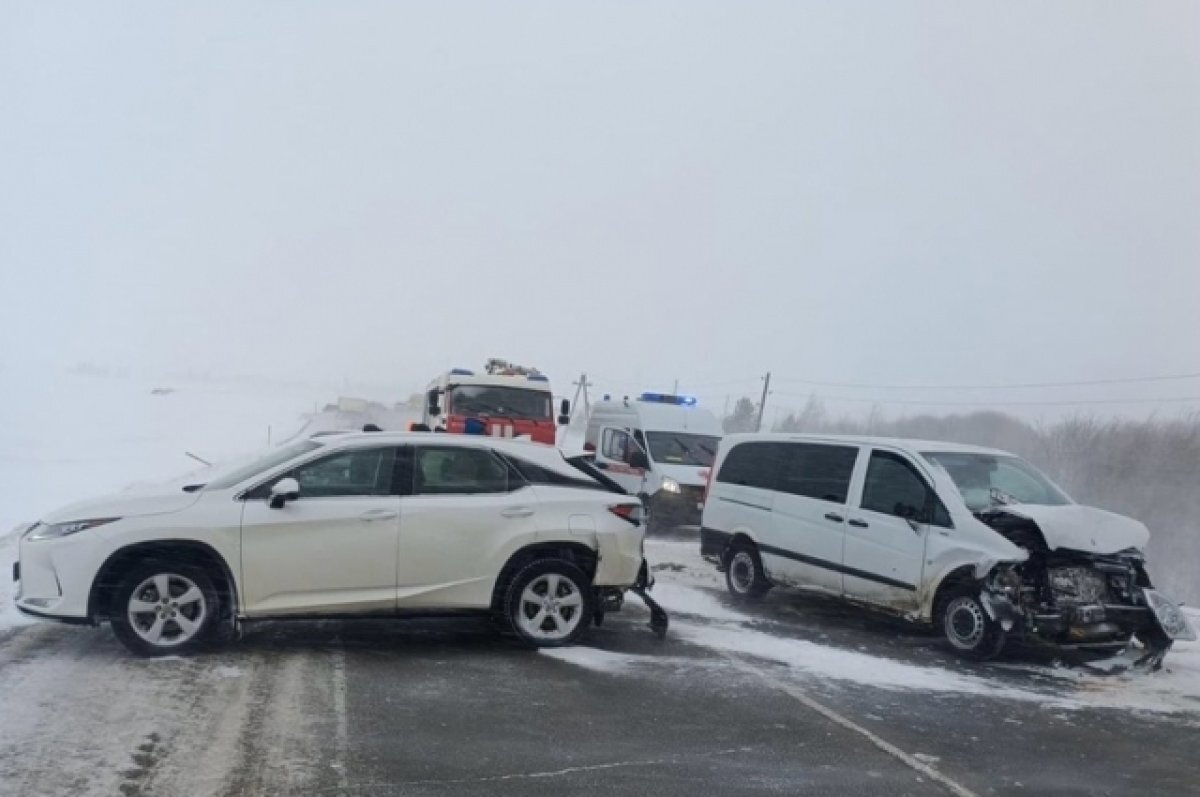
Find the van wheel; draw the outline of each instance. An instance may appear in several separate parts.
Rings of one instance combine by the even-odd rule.
[[[193,566],[164,562],[151,562],[134,568],[126,573],[115,593],[110,615],[111,624],[118,639],[136,654],[149,657],[190,653],[207,642],[220,618],[219,598],[211,580],[204,570]]]
[[[548,558],[535,560],[520,570],[509,583],[504,604],[506,616],[511,627],[522,642],[533,647],[557,647],[575,644],[583,635],[596,616],[590,580],[577,566],[564,560]]]
[[[727,587],[732,596],[741,601],[752,602],[762,599],[772,586],[766,577],[758,551],[754,545],[743,544],[736,545],[730,549],[727,555],[725,572]]]
[[[1005,644],[1007,635],[1000,625],[988,616],[976,590],[972,588],[960,588],[947,596],[942,605],[940,621],[943,634],[952,649],[960,655],[975,660],[987,660],[998,656]]]

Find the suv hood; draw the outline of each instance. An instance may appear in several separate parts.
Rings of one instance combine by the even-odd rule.
[[[171,492],[135,493],[119,493],[78,502],[60,508],[46,515],[41,522],[48,524],[95,518],[112,517],[122,518],[164,514],[180,511],[194,504],[200,496],[200,492],[186,493],[181,490]]]
[[[1017,504],[993,508],[992,513],[1004,513],[1030,520],[1037,524],[1050,550],[1061,548],[1101,554],[1110,554],[1132,548],[1143,550],[1149,539],[1149,529],[1140,521],[1100,509],[1078,505],[1051,506],[1027,504]]]

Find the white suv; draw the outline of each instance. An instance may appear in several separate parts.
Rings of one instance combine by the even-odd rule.
[[[186,651],[244,620],[293,617],[368,616],[474,611],[497,614],[526,642],[540,647],[574,643],[606,611],[619,609],[626,589],[646,587],[640,503],[583,463],[569,464],[556,449],[542,445],[469,436],[373,432],[332,435],[290,443],[242,467],[220,473],[206,482],[139,494],[126,493],[70,506],[51,514],[24,532],[15,571],[18,609],[39,617],[90,624],[109,619],[117,636],[137,654],[156,655]]]
[[[1126,646],[1133,637],[1144,643],[1144,663],[1157,668],[1174,639],[1196,637],[1179,608],[1151,588],[1142,553],[1150,533],[1139,521],[1076,504],[1032,466],[1007,452],[941,442],[804,435],[732,435],[722,440],[702,517],[701,552],[723,568],[730,593],[741,599],[759,599],[776,583],[821,591],[936,625],[956,651],[979,659],[997,655],[1009,635],[1018,634],[1064,648],[1103,649]]]

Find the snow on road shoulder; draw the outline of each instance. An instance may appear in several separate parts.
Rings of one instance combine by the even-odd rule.
[[[758,615],[749,615],[722,604],[715,589],[682,584],[677,579],[692,579],[689,569],[662,573],[654,589],[654,596],[672,616],[671,637],[732,656],[753,658],[785,664],[794,677],[898,691],[969,695],[1042,704],[1064,709],[1107,708],[1169,714],[1200,714],[1200,643],[1176,642],[1162,671],[1155,673],[1126,669],[1113,675],[1082,668],[1048,667],[1033,665],[965,665],[961,671],[942,666],[908,661],[789,636],[782,627],[779,634],[763,627],[777,622]],[[1038,675],[1037,684],[1013,677],[1013,669]]]

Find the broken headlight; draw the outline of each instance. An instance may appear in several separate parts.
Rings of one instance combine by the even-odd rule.
[[[1003,596],[1013,603],[1018,603],[1021,589],[1021,578],[1010,566],[996,569],[989,580],[988,585],[993,592]]]
[[[1195,641],[1197,637],[1196,633],[1179,607],[1157,591],[1144,588],[1143,593],[1159,624],[1166,635],[1172,639]]]

